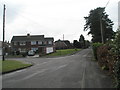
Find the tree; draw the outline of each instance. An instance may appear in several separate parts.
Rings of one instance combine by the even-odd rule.
[[[92,36],[92,41],[95,42],[102,42],[101,37],[101,26],[102,24],[103,39],[105,43],[106,41],[112,39],[114,34],[114,31],[112,29],[113,23],[108,17],[108,16],[105,11],[105,8],[98,7],[100,8],[97,8],[93,10],[90,11],[88,16],[86,17],[84,17],[86,21],[86,24],[84,26],[84,31],[90,30],[88,31],[88,35],[91,34]]]
[[[73,44],[75,48],[80,48],[80,43],[76,40],[75,41],[74,39]]]
[[[85,39],[83,35],[81,33],[79,40],[79,41],[81,48],[85,48]]]
[[[90,46],[90,42],[87,40],[85,40],[85,48],[88,48]]]

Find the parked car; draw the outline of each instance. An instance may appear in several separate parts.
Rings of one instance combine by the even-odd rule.
[[[34,56],[35,54],[35,52],[33,50],[29,50],[28,52],[28,56]]]

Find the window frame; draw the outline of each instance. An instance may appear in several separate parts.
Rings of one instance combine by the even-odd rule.
[[[37,45],[37,41],[31,41],[31,45]]]
[[[20,46],[25,46],[26,44],[26,42],[24,41],[20,42],[19,43]]]
[[[38,41],[38,45],[42,45],[44,43],[42,41]]]

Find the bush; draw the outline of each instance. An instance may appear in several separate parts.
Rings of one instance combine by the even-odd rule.
[[[20,55],[20,52],[18,51],[16,51],[16,55]]]
[[[95,60],[97,60],[97,51],[98,47],[102,46],[104,44],[100,43],[94,43],[92,44],[93,52]]]
[[[98,62],[102,69],[107,69],[109,70],[109,74],[114,75],[115,77],[116,83],[116,87],[119,88],[120,88],[120,29],[116,32],[115,39],[110,41],[106,44],[104,45],[100,43],[93,43],[92,48],[93,46],[93,51],[95,59],[99,61]]]
[[[114,73],[115,72],[116,83],[116,87],[119,88],[120,88],[120,27],[119,29],[116,33],[116,35],[112,45],[114,47],[111,49],[112,53],[116,55],[116,60],[115,69]]]
[[[119,88],[120,88],[120,60],[116,62],[115,69],[115,73],[116,83],[116,87]]]
[[[20,54],[24,57],[28,56],[27,55],[27,52],[23,52]]]
[[[109,70],[109,74],[113,74],[114,70],[114,66],[116,61],[115,56],[115,55],[110,52],[111,47],[108,45],[102,45],[104,46],[100,46],[97,51],[98,64],[103,68],[101,69],[105,69]]]

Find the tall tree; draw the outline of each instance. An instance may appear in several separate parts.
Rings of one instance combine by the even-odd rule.
[[[105,11],[105,8],[104,8],[98,7],[100,8],[97,8],[93,10],[90,11],[88,16],[86,17],[84,17],[86,21],[86,24],[84,26],[84,31],[90,30],[88,31],[88,35],[91,34],[92,36],[92,41],[95,42],[102,42],[101,35],[101,28],[102,26],[103,40],[105,42],[108,40],[114,38],[112,36],[114,35],[114,31],[112,29],[113,23],[108,17],[108,16]]]
[[[76,40],[75,41],[74,39],[73,44],[75,48],[80,48],[80,43]]]
[[[85,39],[83,35],[81,33],[79,40],[79,41],[81,48],[85,48]]]

